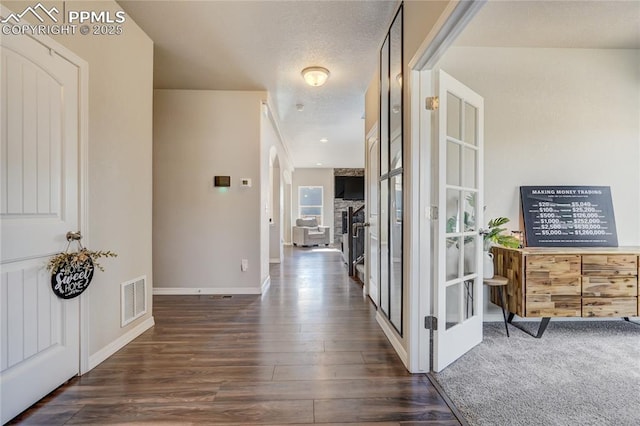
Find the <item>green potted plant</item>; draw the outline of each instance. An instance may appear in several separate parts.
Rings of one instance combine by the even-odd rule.
[[[511,248],[518,248],[520,244],[520,240],[514,236],[502,234],[506,231],[506,228],[502,228],[501,226],[509,222],[509,219],[505,217],[498,217],[490,220],[489,219],[487,233],[483,234],[484,242],[484,251],[488,251],[491,246],[495,244]]]
[[[520,244],[520,240],[514,236],[502,234],[506,231],[506,228],[502,228],[501,226],[509,222],[509,219],[505,217],[498,217],[488,221],[488,229],[483,234],[484,241],[483,252],[483,278],[494,278],[494,271],[493,254],[489,252],[491,246],[497,244],[505,247],[518,248]]]

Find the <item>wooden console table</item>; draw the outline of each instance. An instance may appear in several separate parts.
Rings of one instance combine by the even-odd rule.
[[[640,247],[592,248],[534,248],[514,249],[499,247],[493,247],[495,273],[508,278],[507,292],[508,322],[517,327],[523,329],[511,321],[515,315],[525,318],[542,318],[536,337],[541,337],[551,317],[621,317],[628,321],[630,317],[638,316],[640,312],[638,277],[640,273],[639,265]],[[498,292],[492,289],[491,294],[491,302],[501,305]]]

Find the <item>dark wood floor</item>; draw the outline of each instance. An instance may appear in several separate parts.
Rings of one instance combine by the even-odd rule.
[[[362,287],[346,275],[339,251],[287,248],[284,264],[271,266],[271,288],[263,296],[154,296],[155,326],[86,375],[73,379],[14,420],[18,424],[107,424],[111,423],[232,424],[275,424],[350,423],[459,425],[458,421],[425,375],[409,375],[376,323],[374,306],[362,294]]]

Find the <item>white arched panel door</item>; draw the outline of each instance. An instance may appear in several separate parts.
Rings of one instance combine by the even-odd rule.
[[[0,406],[2,424],[12,418],[79,372],[80,330],[79,298],[64,300],[55,296],[50,286],[50,275],[45,268],[49,256],[66,248],[66,232],[80,230],[80,116],[80,69],[48,46],[46,38],[36,40],[29,36],[7,35],[1,37],[1,84],[0,89],[1,143],[0,170],[2,183],[0,196],[1,238],[0,301]]]

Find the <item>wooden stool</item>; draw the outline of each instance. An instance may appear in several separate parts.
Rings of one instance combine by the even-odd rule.
[[[497,287],[500,296],[501,302],[501,306],[507,337],[510,337],[509,334],[507,319],[505,310],[506,302],[504,294],[503,288],[506,287],[509,281],[507,277],[496,275],[492,278],[484,278],[483,282],[490,287]]]

